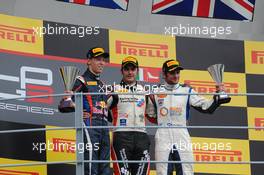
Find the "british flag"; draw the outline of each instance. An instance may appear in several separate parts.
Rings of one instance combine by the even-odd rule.
[[[56,0],[59,1],[68,2],[73,3],[87,5],[99,7],[114,9],[127,10],[129,0]]]
[[[237,20],[243,20],[252,21],[253,19],[254,8],[255,4],[255,0],[153,0],[152,13],[169,15],[190,16],[202,17],[213,18],[224,19]]]

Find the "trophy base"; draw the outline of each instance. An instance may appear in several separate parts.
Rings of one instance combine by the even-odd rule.
[[[62,107],[64,108],[59,108],[59,111],[62,113],[74,112],[75,110],[75,108],[73,107]]]
[[[229,95],[224,94],[223,95],[219,95],[218,103],[219,102],[221,104],[229,103],[231,101],[231,97],[227,96]]]
[[[58,108],[61,113],[74,112],[75,110],[74,104],[72,100],[68,100],[64,101],[61,101],[60,106],[59,104]]]

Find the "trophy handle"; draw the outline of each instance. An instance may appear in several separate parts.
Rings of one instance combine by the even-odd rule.
[[[215,91],[218,93],[219,93],[218,98],[218,102],[221,104],[229,103],[231,101],[231,97],[227,94],[226,93],[224,90],[220,91],[220,90]],[[223,83],[216,83],[216,87],[217,86],[223,85]]]

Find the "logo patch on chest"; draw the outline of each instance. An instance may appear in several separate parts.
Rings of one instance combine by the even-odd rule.
[[[167,94],[158,94],[157,97],[159,98],[163,98],[167,97]]]
[[[143,99],[141,99],[137,101],[137,105],[138,107],[142,107],[144,104],[145,100]]]
[[[158,99],[158,104],[159,106],[163,106],[164,104],[164,99]]]
[[[97,81],[87,81],[86,83],[88,84],[86,85],[95,86],[97,85]]]
[[[183,110],[182,107],[170,107],[170,116],[178,115],[182,115]]]
[[[168,115],[168,109],[166,107],[162,107],[161,109],[160,107],[160,115],[163,116],[163,117]]]
[[[120,126],[126,126],[127,124],[127,119],[120,119]]]

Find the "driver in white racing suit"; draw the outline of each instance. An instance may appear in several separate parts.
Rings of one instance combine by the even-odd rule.
[[[177,60],[168,60],[163,65],[162,69],[165,80],[165,84],[160,87],[158,92],[171,93],[176,93],[172,95],[161,94],[150,95],[147,99],[147,115],[150,119],[150,121],[154,121],[160,126],[186,126],[189,116],[190,105],[191,106],[200,111],[206,113],[213,113],[220,104],[227,102],[223,102],[219,99],[219,95],[214,95],[213,99],[210,100],[199,95],[177,95],[177,93],[196,93],[190,86],[179,84],[180,72],[183,69]],[[183,144],[187,145],[191,145],[191,139],[187,128],[158,128],[155,137],[155,157],[156,161],[185,161],[192,162],[194,161],[192,147],[183,147],[186,149],[179,149],[179,145]],[[178,175],[193,175],[193,164],[189,163],[157,163],[156,167],[157,175],[172,175],[175,168]],[[216,87],[217,92],[225,90],[222,84]]]

